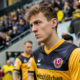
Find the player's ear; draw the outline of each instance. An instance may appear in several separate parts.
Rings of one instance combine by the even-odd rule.
[[[56,28],[58,22],[56,18],[52,18],[51,21],[52,27],[53,29]]]

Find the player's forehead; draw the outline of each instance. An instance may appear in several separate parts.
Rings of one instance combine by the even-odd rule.
[[[32,45],[33,44],[29,42],[25,42],[24,47]]]
[[[46,19],[46,18],[42,12],[39,13],[34,15],[30,18],[30,23],[34,23],[36,21]]]
[[[28,42],[25,44],[25,46],[30,45],[32,45],[32,43]]]

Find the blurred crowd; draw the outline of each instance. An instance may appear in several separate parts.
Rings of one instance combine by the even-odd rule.
[[[25,31],[30,28],[29,23],[30,22],[26,22],[25,18],[24,14],[25,16],[25,14],[29,9],[29,7],[25,7],[27,8],[18,9],[12,12],[8,13],[5,15],[1,17],[0,18],[0,46],[4,45],[5,46],[9,46],[9,41],[19,35]],[[73,16],[73,15],[77,17],[78,16],[74,15],[75,10],[79,9],[80,7],[80,2],[77,0],[43,0],[39,3],[42,5],[48,6],[52,6],[56,11],[57,13],[58,21],[60,21],[64,19],[67,19]]]
[[[26,9],[17,9],[17,11],[13,12],[10,13],[2,17],[1,16],[0,27],[0,47],[2,45],[9,46],[9,41],[15,37],[22,33],[30,28],[29,25],[28,21],[27,24],[24,18],[25,12]]]
[[[53,8],[58,12],[61,10],[64,16],[63,17],[64,19],[68,18],[72,16],[74,11],[79,8],[80,8],[80,4],[79,0],[44,0],[40,3],[43,4],[46,6],[46,5],[51,6],[51,4]],[[60,15],[61,17],[61,14]]]

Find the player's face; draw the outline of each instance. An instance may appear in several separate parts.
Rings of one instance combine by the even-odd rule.
[[[52,31],[52,25],[51,21],[48,21],[44,15],[40,12],[40,13],[36,15],[31,17],[30,22],[32,28],[32,32],[33,32],[38,42],[42,42],[45,43],[53,33],[52,34],[53,29]]]
[[[24,51],[29,54],[30,52],[31,54],[32,48],[32,44],[30,43],[26,43],[24,46]]]
[[[11,65],[11,61],[9,60],[7,60],[7,65]]]

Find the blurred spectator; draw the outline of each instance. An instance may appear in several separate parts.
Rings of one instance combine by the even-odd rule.
[[[2,34],[0,32],[0,46],[4,45],[5,41],[2,37]]]
[[[8,33],[11,39],[12,38],[13,38],[19,35],[19,31],[17,27],[18,26],[14,26],[12,30],[9,30],[9,33]]]
[[[8,52],[7,55],[7,57],[8,55],[7,60],[9,60],[13,63],[11,64],[14,64],[15,57],[14,57],[12,52]]]
[[[24,32],[26,30],[30,28],[28,27],[25,20],[21,18],[19,21],[19,24],[18,29],[20,33]]]
[[[54,8],[57,7],[60,9],[58,10],[62,10],[64,5],[61,1],[62,0],[56,0],[54,4]]]
[[[65,1],[63,9],[64,14],[65,18],[68,18],[69,17],[69,13],[70,9],[69,2],[67,1]]]
[[[4,65],[2,69],[3,69],[5,76],[4,74],[3,80],[12,80],[12,75],[14,67],[9,59],[8,61],[7,59],[6,65]]]
[[[78,0],[74,0],[73,5],[74,10],[76,10],[77,9],[79,5],[79,1]]]
[[[2,24],[2,21],[0,21],[0,32],[2,32],[2,26],[3,28]]]
[[[5,34],[1,32],[0,33],[0,46],[5,45],[3,46],[8,46],[9,44],[9,37]]]
[[[79,8],[77,9],[74,11],[73,10],[72,19],[80,18],[80,9]]]
[[[63,19],[64,18],[64,14],[62,10],[58,10],[57,13],[57,18],[59,22],[60,23]]]
[[[75,33],[76,37],[79,38],[80,38],[80,18],[79,18],[72,20],[72,21],[69,28],[69,32],[71,33]]]
[[[11,21],[8,22],[8,27],[7,27],[8,29],[9,30],[7,31],[12,30],[13,25]]]
[[[0,80],[4,80],[2,79],[4,75],[4,73],[1,69],[1,65],[0,68]]]
[[[52,4],[50,0],[43,0],[40,4],[40,5],[45,6],[52,6]]]

